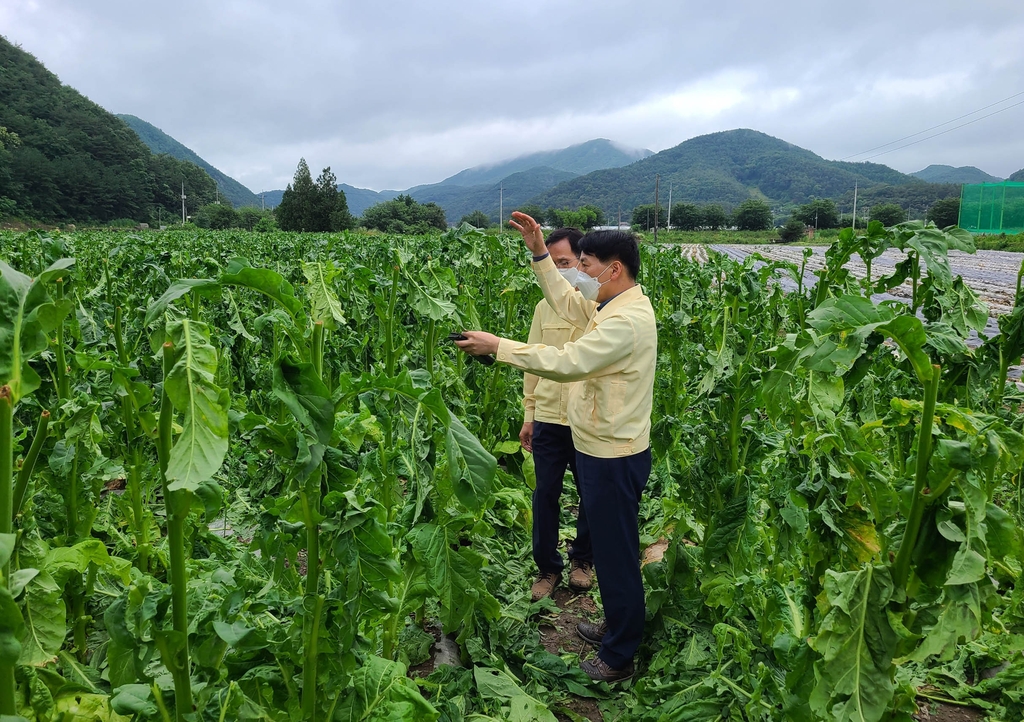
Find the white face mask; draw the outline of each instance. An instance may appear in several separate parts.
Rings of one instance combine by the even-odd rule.
[[[558,269],[558,271],[562,276],[570,285],[575,286],[580,276],[584,275],[579,270],[576,266],[572,268],[566,268]]]
[[[576,283],[576,287],[584,298],[591,301],[596,301],[598,297],[600,289],[607,281],[602,282],[599,280],[610,267],[604,269],[598,277],[593,277],[581,270]]]

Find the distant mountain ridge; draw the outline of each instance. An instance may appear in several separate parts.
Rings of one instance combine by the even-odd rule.
[[[947,165],[939,165],[933,164],[919,171],[910,174],[924,181],[934,183],[950,183],[965,184],[1000,182],[1004,179],[989,174],[973,166],[954,167]]]
[[[214,179],[221,194],[235,207],[250,205],[260,206],[259,199],[251,190],[213,166],[193,151],[151,124],[135,116],[127,114],[116,115],[129,126],[150,149],[155,154],[167,154],[179,160],[189,161],[202,168]]]
[[[654,200],[655,178],[660,175],[661,202],[666,204],[671,187],[674,201],[717,202],[733,207],[750,197],[766,199],[777,206],[790,206],[807,202],[813,198],[842,198],[856,186],[862,190],[899,189],[890,193],[895,202],[902,202],[903,195],[913,196],[915,202],[925,202],[950,195],[952,186],[928,183],[880,164],[829,161],[808,150],[758,131],[747,129],[736,129],[696,137],[627,166],[596,171],[564,182],[530,199],[542,207],[575,207],[587,203],[598,205],[611,215]]]
[[[651,150],[629,148],[605,139],[596,139],[557,150],[536,152],[492,164],[479,165],[462,171],[433,185],[477,186],[499,182],[507,176],[532,169],[544,167],[577,175],[582,175],[598,170],[623,166],[654,154]],[[409,189],[408,193],[413,194],[425,186],[417,186]]]
[[[1024,167],[1009,176],[1007,180],[1015,182],[1024,182]]]
[[[652,155],[651,150],[630,148],[606,139],[595,139],[561,149],[533,153],[498,162],[465,169],[437,183],[415,186],[404,191],[388,190],[378,192],[339,183],[339,188],[345,192],[350,212],[358,217],[370,206],[395,198],[404,193],[423,203],[434,202],[444,208],[448,221],[454,223],[463,216],[475,210],[481,210],[496,219],[501,205],[502,187],[506,209],[524,204],[528,199],[562,182],[593,171],[629,164]],[[268,208],[279,205],[283,190],[267,191],[263,199]]]

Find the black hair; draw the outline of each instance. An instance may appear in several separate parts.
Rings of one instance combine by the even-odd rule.
[[[599,230],[592,231],[581,238],[579,244],[581,253],[595,256],[599,261],[606,264],[614,260],[619,260],[626,268],[633,280],[638,277],[640,270],[640,255],[637,237],[632,232],[619,230]]]
[[[581,252],[579,244],[580,240],[584,235],[579,229],[572,227],[564,227],[554,231],[549,235],[545,241],[545,245],[549,246],[561,240],[568,240],[573,254],[578,258]]]

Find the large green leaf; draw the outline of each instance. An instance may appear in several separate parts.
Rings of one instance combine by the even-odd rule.
[[[942,608],[935,623],[924,631],[924,637],[919,646],[907,658],[922,663],[933,655],[941,661],[949,661],[955,654],[957,644],[975,639],[980,632],[981,624],[981,604],[977,585],[965,584],[945,588],[942,600]]]
[[[203,323],[184,319],[168,324],[168,337],[173,344],[175,362],[165,382],[166,391],[176,409],[183,414],[182,431],[170,452],[166,476],[170,491],[185,489],[194,491],[220,468],[228,449],[228,416],[229,394],[216,385],[217,353],[209,339],[209,328]]]
[[[30,581],[25,588],[21,602],[24,625],[20,638],[22,653],[18,663],[25,665],[40,666],[52,663],[63,645],[66,631],[66,607],[60,588],[48,573],[42,571]]]
[[[932,372],[931,360],[923,348],[927,339],[923,325],[918,317],[908,314],[897,315],[889,306],[876,306],[869,298],[847,295],[828,299],[808,314],[807,323],[823,336],[830,334],[850,334],[864,340],[872,333],[877,332],[890,337],[900,348],[907,357],[922,383],[930,379]]]
[[[207,291],[218,287],[219,285],[216,281],[209,279],[181,279],[172,283],[162,295],[148,306],[145,318],[145,325],[149,326],[153,321],[163,314],[169,305],[179,298],[192,291],[199,292]]]
[[[474,668],[474,678],[478,692],[482,698],[489,700],[498,700],[509,704],[508,720],[516,722],[556,722],[557,718],[553,715],[544,703],[527,694],[511,675],[501,670],[479,666]]]
[[[812,646],[822,656],[815,666],[818,681],[810,698],[811,708],[822,717],[839,722],[876,722],[882,719],[888,709],[894,693],[892,660],[897,639],[885,611],[894,591],[889,571],[886,567],[866,565],[861,570],[839,573],[829,569],[826,573],[824,588],[829,608],[816,637],[811,640]]]
[[[315,437],[320,444],[329,444],[334,426],[334,405],[329,391],[310,363],[293,363],[287,359],[282,359],[275,363],[272,390],[275,396],[281,400],[301,425]]]
[[[451,414],[446,436],[446,449],[450,478],[456,495],[462,504],[475,511],[480,509],[491,492],[492,484],[497,468],[497,460],[482,445],[477,437],[470,432],[455,415]]]
[[[331,263],[326,267],[320,262],[302,262],[302,271],[308,283],[307,289],[312,307],[311,318],[314,322],[323,320],[325,328],[334,329],[340,324],[345,323],[345,317],[340,303],[331,285],[332,280],[338,274]]]
[[[6,586],[0,585],[0,662],[13,666],[21,656],[22,646],[19,639],[24,629],[24,620],[20,610],[11,593]]]
[[[979,332],[983,331],[988,323],[989,311],[988,307],[971,288],[964,283],[962,277],[958,276],[948,290],[938,295],[937,299],[942,311],[942,320],[948,323],[964,337],[972,330]]]
[[[491,617],[495,617],[499,610],[496,600],[488,593],[481,577],[480,570],[485,560],[483,556],[460,544],[458,539],[447,527],[434,524],[425,524],[415,527],[408,535],[416,559],[425,566],[428,584],[437,596],[441,605],[440,616],[445,633],[456,630],[462,621],[472,618],[475,609],[478,605]]]
[[[269,269],[252,267],[243,259],[231,259],[219,280],[222,284],[246,287],[264,294],[278,302],[289,314],[294,319],[300,318],[302,313],[302,302],[295,296],[293,286],[280,274]]]
[[[383,659],[374,655],[368,655],[362,665],[352,674],[349,685],[335,711],[333,722],[412,722],[436,720],[440,714],[420,694],[415,683],[406,676],[406,668],[403,664]]]
[[[48,343],[47,332],[52,331],[73,308],[72,300],[68,299],[52,302],[47,293],[45,286],[48,281],[61,275],[74,264],[74,259],[61,259],[33,279],[15,270],[0,260],[0,385],[10,386],[14,403],[39,388],[40,378],[28,363],[32,358],[47,348]]]

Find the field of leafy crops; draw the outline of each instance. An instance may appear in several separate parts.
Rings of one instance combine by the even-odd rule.
[[[971,287],[949,270],[950,251],[973,252],[970,236],[913,224],[841,235],[806,282],[807,255],[794,262],[711,253],[694,263],[677,246],[643,246],[642,282],[659,318],[659,354],[652,435],[654,468],[641,510],[648,616],[637,679],[618,689],[592,684],[577,666],[581,646],[546,649],[541,632],[560,622],[554,601],[529,602],[531,461],[518,447],[520,374],[471,362],[443,341],[450,330],[480,328],[524,339],[539,293],[518,235],[484,235],[468,227],[430,237],[224,232],[0,234],[0,719],[57,720],[540,720],[596,718],[642,720],[906,720],[933,699],[976,705],[997,721],[1024,715],[1024,607],[1021,472],[1024,394],[1006,376],[1024,352],[1024,300],[1019,272],[996,330],[973,349],[964,340],[984,328],[990,313]],[[892,249],[904,259],[867,279],[849,270]],[[910,281],[910,306],[872,297]],[[454,665],[430,660],[438,647],[455,648]]]

